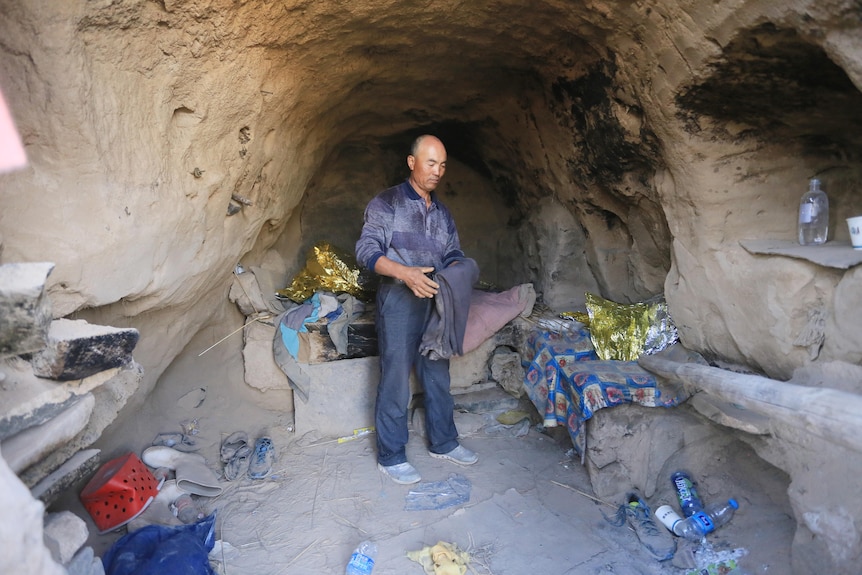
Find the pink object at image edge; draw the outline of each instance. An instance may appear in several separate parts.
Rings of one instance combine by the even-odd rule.
[[[862,216],[857,216],[846,219],[850,235],[851,245],[856,249],[862,249]]]
[[[0,173],[24,167],[28,161],[23,147],[2,93],[0,93]]]

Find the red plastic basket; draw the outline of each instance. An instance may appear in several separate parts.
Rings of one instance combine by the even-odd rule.
[[[130,521],[146,509],[158,492],[158,482],[143,462],[132,452],[105,463],[81,491],[80,499],[99,530],[103,533],[116,529]]]

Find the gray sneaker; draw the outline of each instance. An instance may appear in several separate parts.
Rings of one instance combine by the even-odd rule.
[[[620,526],[625,521],[631,526],[641,543],[656,560],[663,561],[673,558],[676,550],[676,541],[668,530],[658,527],[651,516],[650,508],[636,492],[630,492],[626,498],[626,503],[620,506],[617,515]]]
[[[475,464],[478,460],[478,455],[462,445],[460,445],[447,453],[441,454],[430,452],[429,453],[432,458],[445,459],[461,465],[470,465]]]
[[[405,485],[417,483],[421,480],[421,477],[416,469],[408,462],[398,464],[389,466],[384,466],[378,463],[378,469],[393,480],[397,484]]]

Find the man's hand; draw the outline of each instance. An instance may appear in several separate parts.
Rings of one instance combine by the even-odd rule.
[[[423,298],[433,298],[438,292],[439,285],[424,274],[433,272],[435,268],[431,267],[414,267],[408,266],[395,262],[382,255],[377,261],[375,265],[375,272],[381,275],[392,277],[402,281],[413,293],[416,297]]]
[[[432,298],[438,293],[439,284],[430,279],[426,274],[434,271],[434,267],[405,267],[403,274],[400,278],[413,293],[416,297],[423,298]]]

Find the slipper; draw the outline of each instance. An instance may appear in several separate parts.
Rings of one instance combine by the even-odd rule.
[[[248,437],[246,433],[242,431],[238,431],[229,435],[222,443],[220,451],[220,455],[222,463],[227,463],[231,461],[236,453],[243,448],[248,448]]]
[[[166,446],[153,446],[142,452],[141,460],[149,466],[154,468],[165,467],[175,470],[176,482],[177,487],[186,492],[207,497],[214,497],[221,494],[222,488],[218,483],[218,478],[212,470],[207,467],[205,458],[199,454],[191,453],[184,453]]]
[[[256,440],[254,450],[249,465],[248,474],[251,479],[263,479],[270,473],[275,456],[273,443],[269,437],[261,437]]]
[[[248,471],[252,450],[248,445],[244,445],[237,450],[229,462],[227,462],[224,468],[224,477],[229,481],[234,481]]]

